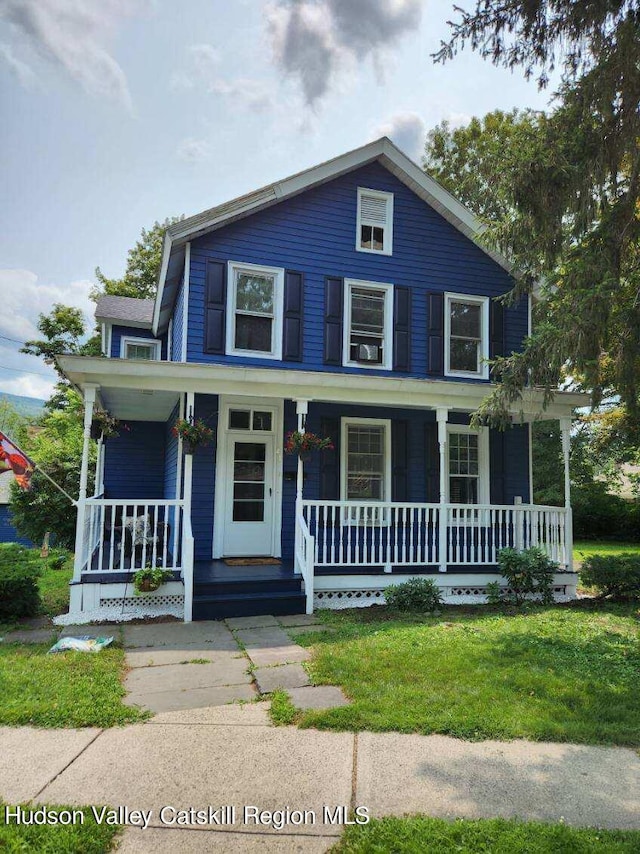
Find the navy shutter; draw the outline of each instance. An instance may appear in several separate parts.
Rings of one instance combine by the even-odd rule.
[[[294,361],[302,361],[303,345],[303,322],[302,317],[303,303],[304,278],[302,272],[285,271],[284,297],[283,338],[283,360]]]
[[[489,320],[490,334],[490,346],[489,351],[491,359],[504,355],[504,311],[502,303],[492,299],[490,302],[490,316]]]
[[[428,296],[428,359],[427,374],[432,375],[444,375],[444,294],[431,292]]]
[[[343,314],[343,279],[335,277],[326,277],[325,282],[325,317],[324,340],[324,363],[331,365],[342,365]]]
[[[505,435],[503,431],[491,429],[489,441],[490,459],[490,499],[492,504],[505,504],[505,466],[504,461]]]
[[[394,325],[393,348],[393,371],[410,371],[410,335],[411,293],[408,287],[394,287]]]
[[[429,503],[438,503],[440,498],[439,459],[438,426],[436,422],[427,422],[425,425],[425,442],[424,442],[426,462],[426,501]]]
[[[320,499],[335,500],[340,500],[340,419],[331,417],[322,417],[320,426],[321,436],[331,438],[335,450],[325,450],[320,453]]]
[[[226,287],[226,262],[208,259],[206,264],[205,279],[204,353],[221,354],[225,352],[225,309]]]
[[[391,501],[408,501],[408,422],[404,420],[393,420],[392,425],[391,443],[392,447],[392,488]]]

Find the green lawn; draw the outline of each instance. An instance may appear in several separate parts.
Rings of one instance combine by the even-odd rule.
[[[459,854],[476,854],[481,851],[493,854],[581,854],[631,854],[640,850],[640,831],[616,831],[569,827],[565,825],[510,821],[499,819],[446,821],[442,819],[419,817],[374,819],[368,825],[347,827],[339,843],[331,849],[332,854],[441,854],[448,852]]]
[[[610,555],[618,554],[640,553],[640,543],[605,541],[574,541],[573,552],[574,560],[580,562],[586,558],[595,554]]]
[[[0,725],[32,725],[44,727],[83,727],[88,726],[105,727],[133,722],[144,718],[144,713],[122,704],[121,699],[125,693],[121,679],[125,670],[124,653],[121,648],[109,647],[98,653],[67,652],[47,655],[48,645],[2,645],[0,649]]]
[[[122,831],[122,827],[96,824],[90,808],[82,808],[85,822],[69,825],[42,826],[34,825],[16,825],[12,819],[8,825],[5,821],[5,804],[0,800],[0,849],[7,854],[106,854],[111,851],[116,837]],[[78,807],[49,806],[48,810],[57,812],[65,820],[62,810],[78,810]],[[38,807],[33,805],[22,805],[26,810]]]
[[[325,612],[322,617],[336,629],[331,635],[302,635],[300,642],[314,648],[310,669],[316,683],[341,685],[353,702],[350,706],[329,710],[310,710],[299,714],[299,725],[327,729],[441,733],[468,739],[506,739],[519,738],[601,744],[640,745],[640,627],[637,606],[579,603],[573,606],[532,607],[525,613],[507,615],[485,608],[444,608],[441,616],[403,616],[378,606],[361,610]]]

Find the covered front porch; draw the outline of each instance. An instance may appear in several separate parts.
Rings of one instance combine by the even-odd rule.
[[[488,385],[231,367],[62,357],[67,372],[85,394],[85,464],[95,401],[132,428],[118,438],[99,444],[95,495],[80,495],[72,610],[80,612],[107,602],[133,603],[132,573],[148,565],[170,569],[173,579],[143,601],[182,607],[184,620],[229,616],[233,607],[272,611],[275,598],[298,611],[384,601],[384,587],[415,575],[431,574],[451,602],[463,596],[482,596],[488,581],[500,580],[497,561],[500,549],[540,546],[559,566],[555,590],[568,595],[575,593],[568,466],[571,409],[583,401],[576,395],[560,395],[543,416],[561,420],[567,491],[563,508],[532,504],[527,424],[539,415],[541,396],[532,390],[514,417],[514,428],[504,441],[491,430],[471,431],[468,417],[488,391]],[[282,454],[286,431],[310,429],[337,439],[335,454],[320,454],[308,462]],[[170,429],[180,415],[204,418],[216,433],[214,444],[189,455]],[[362,448],[350,449],[355,439],[370,441],[376,431],[361,428],[374,426],[387,450],[371,468],[379,483],[358,469]],[[223,535],[231,522],[241,534],[243,524],[256,521],[259,512],[271,527],[267,539]],[[248,559],[235,567],[223,562],[236,555]],[[206,565],[218,568],[217,578],[202,576]],[[377,489],[379,497],[366,499],[366,489]],[[88,481],[88,466],[83,464],[84,487]],[[259,469],[260,476],[237,474]],[[354,500],[348,488],[362,496]]]

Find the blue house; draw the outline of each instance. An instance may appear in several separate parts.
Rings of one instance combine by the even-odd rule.
[[[136,605],[177,610],[186,620],[261,613],[289,613],[383,602],[385,586],[422,574],[434,578],[448,601],[477,601],[490,581],[500,580],[496,559],[501,548],[541,545],[558,564],[556,592],[574,595],[568,456],[571,415],[582,396],[558,392],[543,416],[561,421],[566,475],[565,507],[533,506],[530,423],[542,413],[542,391],[531,388],[515,406],[510,430],[472,429],[469,417],[492,388],[486,359],[520,349],[531,324],[529,298],[507,306],[496,299],[514,287],[510,263],[477,243],[481,229],[471,214],[385,138],[174,225],[167,230],[156,300],[104,297],[97,305],[105,358],[61,356],[58,364],[85,396],[85,445],[71,610],[75,614]],[[93,406],[101,406],[128,426],[116,439],[100,440],[95,495],[86,497],[88,447]],[[191,454],[171,429],[179,418],[202,420],[215,432],[214,441]],[[132,597],[131,573],[149,564],[172,570],[174,579],[141,599]],[[284,453],[286,434],[305,430],[330,439],[334,448],[311,454],[308,460]]]

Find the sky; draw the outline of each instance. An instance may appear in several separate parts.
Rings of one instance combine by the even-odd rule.
[[[0,391],[45,398],[53,388],[54,372],[35,357],[19,354],[19,342],[37,336],[36,321],[57,302],[81,307],[90,325],[94,306],[88,297],[97,265],[109,278],[123,274],[128,251],[147,227],[170,216],[194,214],[386,135],[419,163],[426,132],[444,119],[457,126],[494,109],[547,108],[550,96],[517,74],[496,68],[467,49],[446,65],[434,64],[432,55],[449,33],[446,21],[456,17],[451,0],[135,0],[0,0],[0,190]]]

